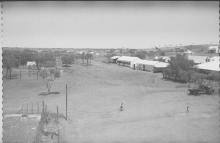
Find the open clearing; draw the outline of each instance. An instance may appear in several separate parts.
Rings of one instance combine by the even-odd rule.
[[[39,96],[39,93],[46,90],[45,82],[41,79],[37,80],[30,79],[20,80],[4,80],[3,87],[3,104],[4,114],[13,113],[20,109],[22,104],[31,103],[39,103],[43,100],[48,104],[48,110],[55,112],[57,104],[59,107],[59,111],[65,115],[65,84],[68,83],[68,122],[64,123],[65,129],[65,133],[63,138],[66,142],[99,143],[112,142],[116,143],[128,142],[137,143],[141,142],[154,143],[174,142],[183,143],[218,143],[220,139],[219,116],[219,96],[215,95],[211,96],[206,95],[196,96],[188,96],[186,93],[186,84],[175,83],[170,81],[164,81],[160,73],[154,73],[132,70],[126,67],[121,67],[114,64],[106,64],[96,61],[94,61],[92,66],[75,65],[64,72],[62,76],[53,83],[52,90],[62,93],[57,95]],[[124,104],[124,111],[120,112],[119,108],[122,101]],[[186,106],[189,106],[190,113],[186,112]]]

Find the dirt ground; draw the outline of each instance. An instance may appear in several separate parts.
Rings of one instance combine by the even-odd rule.
[[[188,96],[186,90],[187,85],[163,80],[161,73],[153,73],[133,70],[126,67],[121,67],[114,64],[107,64],[100,62],[94,61],[92,66],[72,65],[74,66],[65,70],[60,78],[53,83],[52,90],[62,93],[58,95],[38,96],[39,93],[46,90],[45,82],[41,79],[37,80],[29,79],[21,80],[17,79],[4,81],[3,86],[3,108],[5,114],[14,112],[21,108],[22,104],[31,103],[41,103],[43,99],[48,104],[48,110],[55,112],[58,105],[59,111],[65,115],[65,85],[67,82],[68,88],[68,122],[63,123],[63,129],[62,140],[68,143],[74,142],[85,143],[123,143],[127,142],[140,143],[170,143],[174,142],[183,143],[218,143],[220,139],[219,112],[219,95],[210,96],[206,95],[196,96]],[[118,110],[122,101],[124,104],[124,111]],[[186,106],[189,106],[189,112],[186,112]]]

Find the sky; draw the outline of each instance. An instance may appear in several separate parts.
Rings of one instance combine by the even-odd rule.
[[[154,2],[141,2],[129,1],[125,2],[121,1],[115,2],[72,2],[45,2],[42,1],[38,2],[3,2],[3,28],[4,32],[2,41],[4,47],[19,47],[42,48],[126,48],[143,49],[152,48],[156,46],[176,45],[183,44],[195,44],[218,43],[219,35],[219,16],[218,1],[207,2],[201,1],[194,2],[190,1],[182,2],[175,1],[167,2],[160,1]]]

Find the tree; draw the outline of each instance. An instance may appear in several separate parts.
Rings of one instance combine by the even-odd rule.
[[[191,60],[189,60],[183,55],[177,54],[176,57],[171,57],[171,60],[169,61],[170,65],[170,68],[173,70],[177,70],[177,71],[181,69],[185,71],[187,71],[191,69],[192,69],[192,68],[194,64],[195,63]]]
[[[81,55],[82,62],[84,65],[85,53],[84,51]]]
[[[26,50],[22,50],[20,53],[20,64],[22,65],[26,65],[27,61],[34,61],[34,57],[36,54],[36,52],[32,50],[28,49],[24,49]]]
[[[16,58],[15,53],[15,52],[3,49],[3,55],[2,53],[3,57],[3,67],[6,68],[6,79],[8,76],[8,72],[9,74],[9,78],[11,79],[12,68],[14,67],[18,67],[19,63],[19,60]]]
[[[40,71],[40,75],[46,82],[46,86],[48,93],[50,93],[52,85],[52,81],[53,83],[55,79],[60,77],[61,73],[60,75],[60,70],[52,68],[50,69],[43,69]]]
[[[75,59],[74,55],[66,54],[65,55],[61,57],[62,63],[65,64],[73,64],[74,63],[74,59]]]
[[[164,69],[163,75],[164,77],[178,81],[181,81],[186,82],[192,79],[190,78],[192,77],[190,73],[194,64],[192,60],[188,60],[184,55],[181,55],[177,54],[176,57],[171,57],[171,60],[169,61],[169,65],[167,69],[165,71]]]
[[[137,51],[135,55],[135,56],[140,58],[141,59],[145,59],[146,57],[146,53],[142,51]]]
[[[51,90],[51,81],[53,81],[53,79],[51,77],[50,71],[46,69],[44,69],[40,71],[40,75],[46,82],[46,87],[49,94]]]
[[[85,55],[86,62],[87,60],[87,66],[90,62],[91,65],[92,54],[88,53]]]

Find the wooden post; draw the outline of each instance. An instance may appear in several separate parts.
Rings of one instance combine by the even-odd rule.
[[[66,121],[68,116],[67,115],[67,99],[68,101],[67,96],[68,96],[67,91],[67,87],[68,89],[67,85],[66,83]]]

